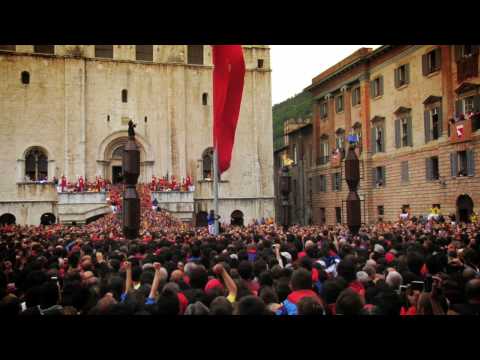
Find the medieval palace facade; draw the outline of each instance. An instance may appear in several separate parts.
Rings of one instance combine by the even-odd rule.
[[[64,175],[73,183],[79,175],[93,181],[97,175],[116,183],[121,167],[121,150],[127,139],[127,123],[131,119],[137,124],[136,131],[141,153],[141,174],[139,182],[149,182],[153,176],[173,175],[178,179],[192,176],[195,187],[192,219],[212,208],[212,191],[210,149],[212,145],[213,100],[212,87],[212,55],[210,46],[196,45],[0,45],[0,166],[2,173],[0,180],[0,216],[14,217],[17,224],[39,224],[41,216],[46,213],[53,214],[61,223],[63,219],[58,207],[59,195],[51,182],[54,176],[59,179]],[[232,212],[242,213],[246,221],[264,216],[274,216],[271,91],[271,74],[268,46],[244,45],[244,52],[247,72],[231,167],[222,177],[220,187],[220,211],[223,221],[229,222]],[[84,208],[84,220],[99,214],[97,210]],[[40,184],[33,181],[47,177],[48,183]]]

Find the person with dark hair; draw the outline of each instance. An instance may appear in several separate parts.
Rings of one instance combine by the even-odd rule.
[[[327,314],[332,315],[336,315],[336,303],[337,299],[340,294],[347,286],[347,284],[345,280],[341,278],[337,278],[331,279],[325,281],[323,288],[322,296],[325,301],[326,305],[326,310]]]
[[[299,301],[297,306],[298,310],[298,315],[325,315],[325,311],[322,305],[319,300],[312,297],[304,297]]]
[[[305,297],[312,297],[322,303],[321,299],[318,296],[312,289],[312,280],[311,273],[303,268],[298,268],[300,269],[295,270],[290,281],[290,289],[293,291],[288,295],[287,299],[282,302],[282,305],[276,312],[277,315],[298,315],[298,310],[297,305],[300,300]]]
[[[231,302],[226,299],[228,298],[221,296],[220,296],[216,298],[210,303],[209,315],[221,315],[223,316],[228,315],[232,315],[233,311],[233,306]]]
[[[238,270],[240,276],[245,285],[250,291],[253,295],[257,295],[258,294],[259,286],[258,282],[254,279],[254,267],[251,262],[247,260],[244,260],[239,263]]]
[[[468,282],[465,287],[465,292],[466,302],[461,304],[456,304],[452,305],[451,309],[453,314],[466,315],[480,315],[480,278],[476,278],[469,281]]]
[[[274,314],[270,312],[261,298],[252,295],[243,297],[238,303],[233,313],[235,315],[270,315]]]
[[[360,315],[364,306],[363,300],[361,296],[351,288],[347,288],[341,292],[336,302],[336,315],[345,315],[349,316],[356,315]]]

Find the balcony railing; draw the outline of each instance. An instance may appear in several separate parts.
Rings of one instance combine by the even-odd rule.
[[[469,78],[478,76],[478,54],[474,54],[470,56],[462,58],[457,61],[457,81],[460,83],[464,81]]]
[[[453,119],[450,120],[449,125],[450,129],[449,130],[450,137],[449,135],[450,142],[455,143],[470,141],[472,138],[472,123],[471,119],[467,119],[462,117],[456,121]]]

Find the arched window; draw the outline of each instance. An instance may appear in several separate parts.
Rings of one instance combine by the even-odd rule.
[[[50,213],[45,213],[41,216],[40,220],[40,224],[45,226],[48,225],[52,225],[56,223],[56,218],[54,214]]]
[[[127,103],[128,99],[128,93],[127,89],[123,89],[121,93],[122,101],[123,103]]]
[[[203,152],[202,156],[203,174],[203,179],[206,180],[212,180],[213,178],[213,148],[208,148]]]
[[[239,210],[236,210],[231,213],[231,225],[236,226],[244,226],[244,217],[243,212]]]
[[[202,104],[204,105],[208,105],[208,93],[203,93],[202,98]]]
[[[203,50],[203,45],[188,45],[187,48],[187,60],[188,64],[192,64],[203,65],[204,63],[204,58],[203,54],[204,48]]]
[[[27,181],[40,181],[48,179],[48,157],[42,149],[36,147],[31,149],[26,153],[25,160],[25,174]]]
[[[28,71],[23,71],[21,74],[21,80],[22,84],[29,84],[30,80],[30,75]]]
[[[118,147],[113,151],[112,156],[113,159],[121,159],[123,157],[124,145]]]
[[[9,213],[6,213],[0,216],[0,226],[8,225],[12,225],[16,224],[16,219],[14,215]]]

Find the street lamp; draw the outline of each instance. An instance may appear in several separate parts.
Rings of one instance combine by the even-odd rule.
[[[137,181],[140,174],[140,152],[135,140],[135,125],[131,119],[129,122],[128,139],[124,149],[122,160],[122,165],[124,178],[125,188],[123,196],[123,232],[126,239],[132,240],[138,238],[140,223],[140,200],[136,188]]]
[[[360,204],[361,202],[357,192],[358,186],[360,179],[360,171],[359,160],[355,151],[355,148],[359,138],[355,135],[350,135],[348,138],[350,146],[345,162],[345,178],[349,188],[349,193],[346,200],[347,214],[347,224],[352,234],[357,235],[361,225],[361,208]]]

